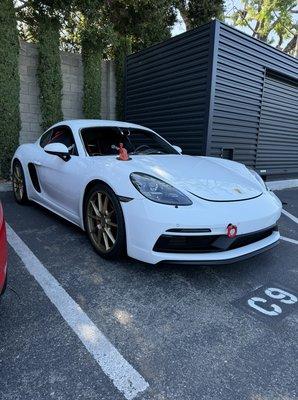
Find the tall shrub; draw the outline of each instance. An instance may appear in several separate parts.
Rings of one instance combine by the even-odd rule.
[[[107,17],[111,22],[118,38],[115,42],[114,46],[114,55],[116,66],[116,82],[117,86],[116,109],[118,119],[124,119],[124,99],[125,95],[124,91],[125,85],[124,81],[126,56],[132,52],[137,51],[155,43],[170,37],[171,28],[176,18],[172,2],[168,0],[109,0],[107,8]]]
[[[115,68],[116,90],[116,115],[118,120],[124,120],[125,115],[125,74],[126,56],[131,53],[131,39],[127,37],[123,36],[119,36],[117,43],[115,46]]]
[[[0,8],[0,114],[0,177],[8,178],[10,169],[10,162],[19,140],[20,123],[19,104],[19,100],[20,82],[18,69],[19,55],[19,44],[14,6],[12,0],[2,0]]]
[[[84,81],[83,104],[83,110],[85,118],[97,119],[101,117],[101,74],[102,52],[102,47],[100,38],[98,36],[96,29],[92,30],[90,24],[88,28],[82,32],[82,51],[83,73]]]
[[[81,2],[82,22],[79,37],[80,35],[82,50],[82,57],[84,73],[84,85],[83,108],[84,114],[86,118],[101,118],[101,69],[103,57],[106,53],[112,39],[113,31],[104,13],[104,0],[88,0],[84,7]]]
[[[38,20],[37,35],[38,45],[38,80],[40,91],[40,100],[42,119],[42,126],[44,130],[58,121],[63,119],[62,108],[62,89],[63,85],[62,81],[60,56],[59,47],[59,23],[58,19],[44,15],[39,15]]]

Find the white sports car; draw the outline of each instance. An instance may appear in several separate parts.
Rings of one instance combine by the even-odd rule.
[[[173,146],[150,129],[134,124],[114,121],[94,120],[72,120],[58,123],[46,131],[35,144],[22,144],[17,150],[12,161],[13,190],[17,203],[24,203],[29,199],[43,206],[84,229],[96,251],[104,258],[115,258],[126,252],[129,256],[148,263],[213,264],[233,262],[259,253],[274,246],[280,238],[277,226],[281,213],[281,204],[278,198],[268,190],[258,174],[239,163],[216,158],[182,155],[179,147]]]

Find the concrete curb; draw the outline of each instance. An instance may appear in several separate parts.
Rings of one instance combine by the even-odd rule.
[[[266,184],[268,187],[270,189],[274,191],[298,187],[298,179],[290,179],[288,180],[272,181],[266,182]]]

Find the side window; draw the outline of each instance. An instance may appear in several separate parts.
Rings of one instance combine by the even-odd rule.
[[[55,143],[61,143],[65,145],[68,149],[70,153],[70,155],[77,156],[78,156],[78,152],[77,149],[71,129],[67,126],[59,126],[52,129],[51,134],[48,138],[47,143],[45,139],[44,141],[45,143],[43,147],[40,141],[40,143],[43,148],[46,144]],[[42,141],[43,137],[41,140]]]
[[[40,146],[43,148],[48,144],[51,138],[53,131],[51,128],[50,130],[46,131],[42,136],[40,140]]]

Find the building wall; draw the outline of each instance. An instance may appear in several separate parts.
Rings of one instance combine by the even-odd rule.
[[[201,27],[170,39],[128,57],[126,79],[126,120],[146,125],[156,130],[172,143],[180,145],[185,153],[198,155],[202,154],[233,159],[254,168],[265,175],[290,174],[298,172],[298,60],[219,21],[215,20]]]
[[[257,169],[264,170],[264,174],[270,174],[286,172],[294,172],[295,166],[298,172],[298,147],[296,147],[296,161],[290,165],[288,161],[288,153],[293,151],[293,146],[298,144],[298,120],[296,111],[296,130],[293,128],[295,124],[293,119],[291,125],[287,123],[291,115],[287,115],[287,109],[294,119],[295,113],[290,112],[290,103],[295,101],[288,84],[284,86],[284,92],[289,94],[288,96],[282,95],[282,89],[273,93],[271,103],[278,102],[283,103],[284,113],[280,113],[280,130],[277,135],[273,136],[274,124],[266,124],[267,135],[265,140],[262,130],[265,124],[261,124],[262,111],[263,117],[272,115],[275,111],[270,111],[270,102],[264,103],[264,93],[265,83],[268,75],[273,73],[282,79],[289,79],[296,88],[298,84],[298,60],[231,27],[216,21],[217,31],[214,44],[215,48],[214,68],[216,69],[216,75],[211,92],[212,104],[210,119],[208,147],[208,154],[220,157],[223,149],[234,148],[234,159]],[[257,162],[262,153],[263,159],[262,163]],[[293,152],[292,162],[295,157]],[[287,145],[281,146],[282,142]]]
[[[209,104],[207,100],[211,70],[212,48],[210,44],[212,26],[208,24],[150,47],[127,58],[126,75],[126,101],[125,110],[126,120],[147,126],[155,130],[172,143],[181,146],[184,152],[190,154],[203,154],[206,123]]]
[[[37,50],[36,45],[21,41],[20,46],[20,57],[19,68],[21,85],[20,94],[21,129],[20,134],[20,143],[34,142],[42,132],[40,124],[41,120],[39,96],[39,91],[36,74],[37,70]],[[83,118],[82,105],[83,83],[83,74],[81,56],[73,53],[61,52],[61,65],[63,85],[62,100],[62,108],[64,119],[70,119]],[[113,62],[105,61],[102,64],[102,70],[101,117],[104,119],[115,119],[115,79]]]

